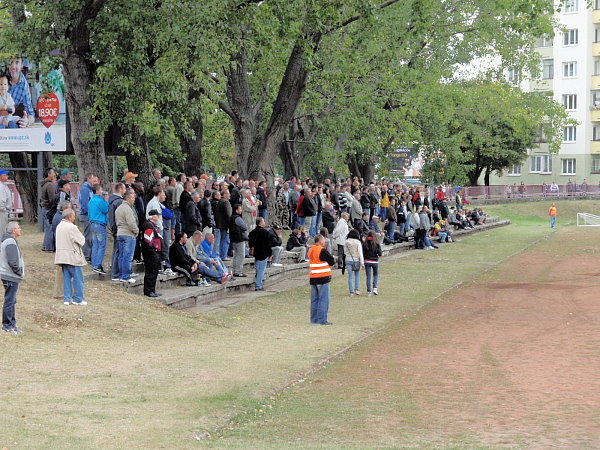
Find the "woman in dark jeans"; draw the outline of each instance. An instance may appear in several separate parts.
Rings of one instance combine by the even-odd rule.
[[[382,255],[381,247],[377,240],[377,236],[374,230],[370,230],[363,244],[363,248],[364,262],[366,274],[367,294],[369,296],[373,295],[378,295],[378,291],[377,287],[378,281],[378,273],[379,259]]]

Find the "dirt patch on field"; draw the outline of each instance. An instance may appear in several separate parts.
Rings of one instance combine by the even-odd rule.
[[[517,256],[477,283],[460,289],[410,320],[396,326],[385,336],[369,344],[344,362],[342,372],[346,391],[368,393],[367,402],[402,395],[409,396],[415,416],[411,419],[401,412],[372,418],[374,427],[395,434],[427,435],[426,442],[461,442],[486,445],[537,448],[600,448],[600,280],[596,268],[600,262],[593,254],[561,255],[559,238],[549,244],[557,251],[535,250]],[[325,383],[340,383],[326,378]]]

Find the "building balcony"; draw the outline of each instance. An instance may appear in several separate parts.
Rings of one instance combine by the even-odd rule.
[[[539,47],[536,49],[539,54],[541,59],[552,59],[553,57],[553,47]]]
[[[591,141],[590,146],[590,154],[600,154],[600,141]]]
[[[596,122],[600,122],[600,107],[599,109],[593,108],[591,111],[591,121]]]
[[[553,80],[551,79],[542,79],[540,80],[532,80],[531,83],[531,89],[535,91],[551,91],[553,87]],[[600,90],[600,76],[598,76],[598,87]]]
[[[600,42],[593,42],[592,45],[592,54],[595,58],[596,57],[600,56]]]
[[[600,89],[600,75],[594,75],[592,76],[591,85],[591,89]]]
[[[592,22],[595,24],[600,24],[600,10],[595,9],[595,10],[592,11]]]

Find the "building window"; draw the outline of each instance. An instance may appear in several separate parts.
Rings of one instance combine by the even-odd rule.
[[[564,12],[567,13],[573,13],[578,11],[579,1],[580,0],[566,0],[564,6]]]
[[[577,76],[577,63],[578,62],[573,61],[569,62],[563,63],[563,77],[566,78],[573,78]]]
[[[542,48],[553,47],[553,36],[545,35],[537,39],[536,44],[537,48]]]
[[[552,173],[552,160],[550,155],[537,155],[530,157],[530,173]]]
[[[594,63],[594,70],[593,75],[600,75],[600,60],[595,60]]]
[[[592,129],[592,140],[595,141],[600,141],[600,126],[594,126]]]
[[[600,172],[600,155],[592,155],[591,166],[591,173],[594,174],[599,174]]]
[[[520,76],[519,72],[516,68],[512,67],[507,70],[507,80],[512,83],[517,84],[520,82]]]
[[[595,0],[594,3],[594,9],[596,10],[600,10],[600,0]]]
[[[576,126],[566,126],[568,127],[564,127],[564,132],[563,141],[566,142],[575,142],[576,140]]]
[[[562,175],[575,175],[576,173],[576,160],[574,159],[562,159]]]
[[[573,111],[577,109],[577,95],[575,94],[568,94],[562,96],[563,104],[566,110],[571,111]]]
[[[570,30],[566,30],[563,34],[563,43],[565,46],[578,44],[578,29],[568,29]]]
[[[545,79],[553,79],[554,77],[554,60],[552,59],[544,59],[542,63],[542,78]]]
[[[519,164],[515,164],[508,169],[507,175],[510,176],[519,176],[521,173],[521,165]]]

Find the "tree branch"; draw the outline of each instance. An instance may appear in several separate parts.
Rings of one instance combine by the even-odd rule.
[[[360,14],[351,17],[341,22],[339,25],[327,28],[322,34],[329,34],[342,28],[356,21],[357,21],[364,16]],[[387,0],[375,7],[375,9],[380,10],[384,9],[397,3],[402,0]]]

